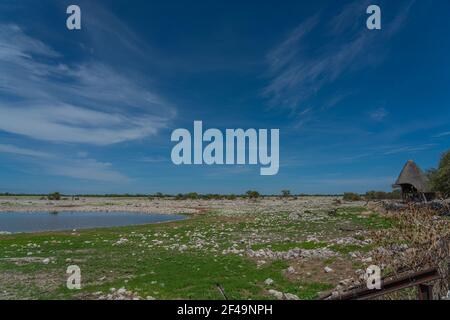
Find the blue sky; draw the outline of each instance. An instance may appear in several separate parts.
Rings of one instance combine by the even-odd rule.
[[[198,1],[70,1],[2,0],[0,4],[0,192],[41,193],[56,191],[67,193],[144,193],[165,192],[240,193],[252,188],[264,193],[279,193],[283,188],[298,193],[338,193],[346,191],[389,190],[404,163],[412,158],[424,169],[437,166],[440,155],[450,147],[450,36],[450,2],[443,0],[414,1]],[[206,128],[280,128],[280,170],[277,176],[259,176],[259,166],[175,166],[170,159],[172,131],[177,128],[192,128],[193,120],[201,120]],[[382,30],[370,31],[366,28],[366,7],[376,3],[382,8]],[[82,31],[66,30],[66,7],[78,3],[82,12]]]

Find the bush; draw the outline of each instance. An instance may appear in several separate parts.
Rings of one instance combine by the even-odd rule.
[[[61,196],[59,192],[55,192],[48,195],[48,200],[60,200],[61,198]]]
[[[431,187],[433,191],[441,193],[443,197],[448,198],[450,197],[450,151],[447,151],[441,158],[438,169],[433,169],[429,171],[429,175]]]
[[[199,199],[199,195],[195,192],[190,192],[192,193],[187,193],[185,196],[186,199],[193,199],[191,200]]]
[[[356,194],[357,193],[346,192],[348,193],[344,193],[343,198],[344,201],[360,201],[361,199],[360,195]]]
[[[183,195],[183,194],[180,193],[175,196],[175,200],[184,200],[185,199]]]
[[[246,192],[246,196],[250,199],[256,199],[260,197],[260,196],[259,192],[251,190],[250,190]]]
[[[401,199],[401,193],[399,190],[395,190],[392,192],[374,191],[370,191],[365,194],[364,198],[367,200],[396,200]]]
[[[390,216],[392,228],[374,231],[372,237],[374,240],[374,245],[379,248],[371,252],[375,265],[384,266],[384,272],[390,272],[394,274],[399,274],[404,271],[409,272],[422,270],[428,268],[437,267],[442,277],[435,285],[434,291],[440,297],[446,295],[449,289],[448,261],[450,261],[450,220],[442,219],[438,218],[435,211],[425,208],[419,208],[414,206],[410,206],[405,210],[397,212]]]
[[[283,197],[290,197],[291,195],[291,194],[290,190],[282,190],[281,192]]]

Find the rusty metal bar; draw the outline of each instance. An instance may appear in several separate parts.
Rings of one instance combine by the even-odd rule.
[[[401,276],[395,279],[385,280],[382,281],[382,288],[379,290],[374,289],[374,290],[369,289],[364,285],[358,287],[349,292],[336,297],[326,297],[323,299],[342,300],[366,300],[371,299],[391,293],[399,290],[421,285],[427,283],[435,281],[441,279],[440,275],[437,268],[433,268],[422,271],[412,273],[407,275]]]
[[[424,284],[420,284],[418,287],[418,299],[421,300],[433,300],[433,285]]]

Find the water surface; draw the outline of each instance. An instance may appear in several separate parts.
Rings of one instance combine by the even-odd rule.
[[[185,219],[186,217],[178,215],[148,214],[129,212],[90,212],[66,211],[64,212],[0,212],[0,232],[18,233],[25,232],[62,231],[62,230],[83,229],[106,227],[111,227],[137,225],[163,222],[179,220]]]

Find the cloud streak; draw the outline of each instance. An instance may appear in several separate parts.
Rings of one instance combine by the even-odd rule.
[[[13,155],[22,157],[18,160],[38,166],[42,172],[43,171],[48,174],[53,175],[73,178],[94,181],[121,183],[130,181],[130,178],[115,170],[110,162],[100,162],[94,159],[88,158],[72,158],[60,155],[27,148],[18,147],[13,145],[5,144],[0,144],[0,153]]]
[[[270,51],[267,55],[268,72],[271,82],[264,88],[263,93],[269,99],[272,106],[276,105],[296,109],[309,98],[315,95],[326,85],[334,82],[348,72],[353,72],[376,64],[383,60],[384,54],[378,50],[379,40],[386,41],[399,31],[406,19],[410,5],[384,27],[383,32],[370,31],[362,24],[355,28],[355,21],[362,22],[353,16],[352,23],[347,22],[349,14],[358,12],[365,13],[366,6],[365,2],[356,2],[345,7],[343,11],[335,17],[327,27],[321,27],[318,23],[318,16],[311,18],[300,24],[277,46]],[[321,39],[316,47],[317,39]],[[380,54],[370,54],[376,51]],[[339,32],[340,36],[335,35]]]
[[[43,158],[52,158],[53,156],[54,155],[48,153],[29,149],[18,147],[17,147],[13,145],[0,144],[0,153],[4,153],[22,156],[32,157]]]
[[[157,94],[138,84],[133,79],[119,73],[107,65],[92,61],[73,66],[64,63],[62,55],[40,41],[29,36],[17,25],[0,25],[0,114],[0,130],[36,139],[49,141],[106,145],[130,140],[141,139],[155,134],[177,115],[175,108]]]

